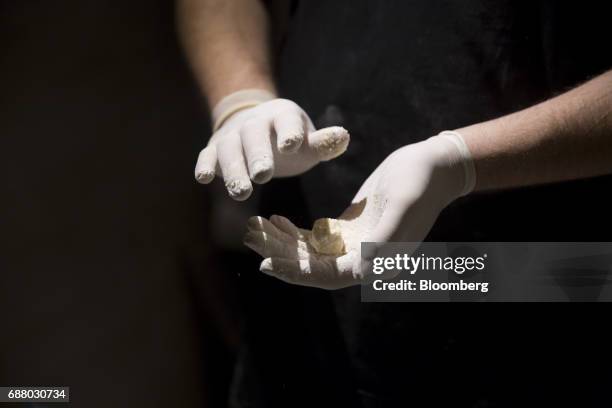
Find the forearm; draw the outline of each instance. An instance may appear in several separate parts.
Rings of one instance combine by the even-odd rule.
[[[476,169],[476,190],[512,187],[575,179],[612,173],[612,70],[564,94],[522,111],[498,119],[459,129],[472,155]]]
[[[268,36],[268,18],[264,7],[259,0],[178,0],[178,15],[180,36],[189,61],[195,76],[210,107],[214,107],[223,97],[239,90],[251,88],[262,89],[275,93],[272,77]]]

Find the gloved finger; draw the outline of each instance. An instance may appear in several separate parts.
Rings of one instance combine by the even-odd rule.
[[[243,241],[244,244],[251,249],[256,252],[264,258],[275,257],[279,257],[289,259],[308,259],[310,256],[308,247],[305,242],[294,240],[290,242],[279,240],[272,236],[262,231],[250,231],[245,234]]]
[[[299,228],[294,225],[290,220],[285,217],[278,215],[272,215],[270,218],[271,223],[275,226],[280,230],[286,233],[292,237],[297,240],[303,238],[299,230]]]
[[[264,259],[259,267],[262,272],[275,277],[285,282],[298,285],[314,287],[326,289],[337,289],[359,284],[361,281],[349,271],[342,269],[344,263],[340,262],[338,258],[319,259],[315,258],[305,259],[299,260],[273,257]]]
[[[317,130],[307,135],[307,143],[309,148],[316,156],[321,161],[327,161],[337,157],[346,151],[347,148],[350,141],[350,136],[347,130],[338,126],[334,126]]]
[[[267,233],[282,241],[286,241],[290,242],[295,240],[292,236],[281,230],[264,217],[257,216],[253,216],[248,219],[247,223],[247,227],[249,231],[262,231]]]
[[[338,258],[329,257],[321,258],[311,258],[307,260],[294,260],[279,258],[269,258],[264,260],[260,266],[261,271],[289,283],[326,289],[337,289],[355,285],[361,283],[361,275],[354,273],[355,261],[355,253],[350,253]]]
[[[305,137],[305,130],[304,115],[299,111],[289,111],[287,112],[279,113],[273,120],[275,130],[277,138],[277,148],[280,153],[295,153],[300,147]]]
[[[214,145],[210,145],[201,151],[198,157],[195,169],[195,177],[198,182],[202,184],[208,184],[214,179],[215,175],[215,171],[217,163],[217,154],[216,149]]]
[[[252,185],[248,176],[246,165],[244,159],[243,151],[241,141],[239,134],[227,134],[217,145],[217,152],[219,164],[224,180],[227,191],[232,198],[238,201],[244,201],[252,194]]]
[[[254,182],[259,184],[267,182],[272,178],[274,170],[273,153],[270,137],[271,129],[269,120],[256,120],[254,121],[249,121],[242,126],[240,131],[240,135],[250,177]]]
[[[308,242],[312,231],[296,227],[290,220],[284,217],[277,215],[273,215],[270,219],[271,222],[281,230],[287,233],[296,239]]]

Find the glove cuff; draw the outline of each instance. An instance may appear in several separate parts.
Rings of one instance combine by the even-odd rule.
[[[278,97],[269,91],[258,89],[246,89],[238,91],[226,96],[218,102],[212,111],[213,132],[216,132],[230,116],[242,110],[247,109],[276,98]]]
[[[465,183],[460,196],[465,196],[473,191],[476,183],[476,172],[475,167],[471,153],[464,139],[458,131],[443,131],[437,136],[445,139],[453,143],[456,148],[459,155],[458,160],[462,165],[465,177]]]

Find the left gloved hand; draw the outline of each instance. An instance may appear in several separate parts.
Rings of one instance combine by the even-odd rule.
[[[336,126],[315,130],[310,118],[295,102],[277,97],[268,91],[253,89],[246,89],[226,96],[213,108],[214,133],[198,157],[195,170],[195,177],[201,184],[208,184],[218,175],[222,175],[229,196],[238,201],[243,201],[249,198],[253,190],[252,182],[260,184],[266,183],[273,177],[287,177],[302,174],[321,162],[333,159],[345,152],[351,138],[346,130]]]
[[[384,243],[389,241],[420,242],[424,239],[442,210],[455,199],[472,191],[475,183],[475,172],[470,153],[461,136],[455,132],[442,132],[441,134],[419,143],[408,145],[395,151],[385,159],[364,183],[342,216],[345,241],[345,255],[327,255],[318,253],[309,243],[311,231],[296,228],[287,218],[273,216],[269,221],[260,217],[250,219],[244,243],[265,258],[260,267],[261,271],[290,283],[327,289],[336,289],[358,284],[368,280],[368,262],[362,262],[360,258],[370,260],[377,256],[378,249],[360,256],[360,242]]]

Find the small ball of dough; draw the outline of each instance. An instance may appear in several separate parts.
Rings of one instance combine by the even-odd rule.
[[[342,233],[342,221],[330,218],[322,218],[315,221],[310,238],[310,243],[318,253],[329,255],[341,255],[345,253],[345,245]]]

